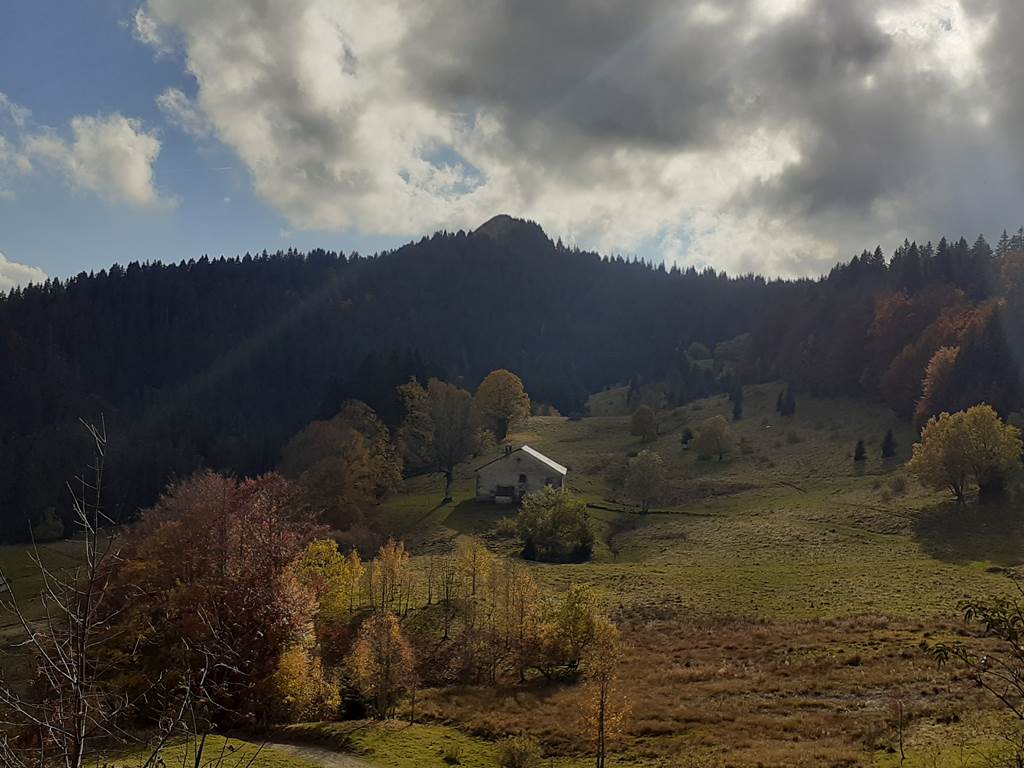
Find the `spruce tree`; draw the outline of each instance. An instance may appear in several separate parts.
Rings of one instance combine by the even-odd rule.
[[[881,452],[882,459],[886,459],[895,456],[896,448],[896,442],[893,435],[892,429],[891,428],[887,430],[882,443]]]
[[[866,447],[863,439],[859,439],[856,444],[853,458],[855,462],[861,462],[866,460]]]

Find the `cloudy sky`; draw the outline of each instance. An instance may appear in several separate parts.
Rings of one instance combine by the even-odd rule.
[[[376,250],[440,229],[472,228],[499,211],[535,219],[552,235],[585,246],[676,263],[780,275],[815,275],[861,248],[945,235],[995,235],[1024,221],[1024,4],[1017,0],[223,0],[35,0],[5,4],[0,13],[0,286],[138,259],[176,259],[292,246]]]

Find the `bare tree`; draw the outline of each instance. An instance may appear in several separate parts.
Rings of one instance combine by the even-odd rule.
[[[5,594],[0,606],[14,616],[23,637],[16,647],[31,654],[37,664],[33,685],[0,684],[0,703],[4,710],[0,723],[9,730],[21,729],[21,733],[3,735],[0,745],[6,762],[12,765],[47,764],[56,760],[67,768],[81,768],[90,739],[118,737],[117,719],[127,702],[105,690],[100,680],[104,671],[97,651],[109,633],[112,618],[107,607],[112,563],[117,557],[116,536],[109,532],[111,522],[102,511],[102,494],[107,440],[105,427],[83,423],[93,440],[94,460],[90,470],[68,485],[80,549],[80,564],[70,569],[50,569],[33,540],[30,558],[42,583],[37,602],[38,615],[25,613],[30,603],[16,594],[13,580],[0,570],[0,584]],[[23,744],[32,744],[31,749],[19,748]]]
[[[973,628],[979,637],[973,642],[939,643],[931,651],[939,664],[955,663],[965,670],[972,681],[998,701],[1004,710],[1012,715],[1012,721],[1001,735],[1001,745],[991,754],[984,755],[985,764],[1010,768],[1018,768],[1024,764],[1024,590],[1019,573],[1009,572],[1017,593],[1014,597],[973,600],[961,604],[965,622]]]

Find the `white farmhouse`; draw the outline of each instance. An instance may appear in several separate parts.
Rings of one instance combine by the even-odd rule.
[[[563,489],[568,469],[527,445],[516,448],[507,444],[502,455],[476,469],[476,499],[482,501],[493,501],[497,503],[512,503],[519,500],[525,495],[547,486]]]

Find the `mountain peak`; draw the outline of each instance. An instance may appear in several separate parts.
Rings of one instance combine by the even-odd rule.
[[[542,239],[548,244],[550,241],[543,229],[535,222],[514,217],[507,214],[498,214],[484,223],[475,230],[474,234],[488,236],[495,240],[503,242],[527,242]]]

